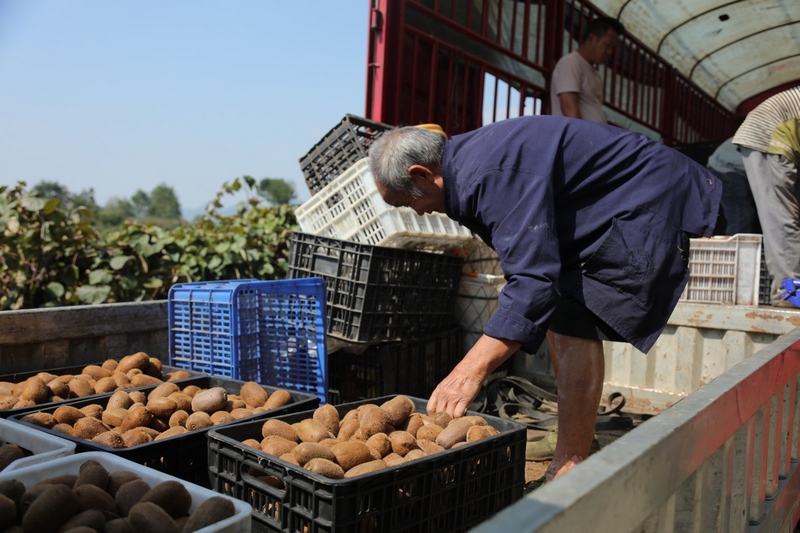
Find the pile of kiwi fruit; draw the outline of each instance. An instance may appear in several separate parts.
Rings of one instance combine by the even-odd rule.
[[[453,419],[444,411],[431,416],[415,411],[415,404],[409,397],[399,395],[381,404],[367,403],[349,411],[340,418],[338,410],[329,404],[317,408],[311,417],[292,424],[276,419],[268,419],[262,426],[262,440],[246,439],[244,444],[331,479],[346,479],[388,468],[464,445],[497,434],[498,430],[488,424],[483,417],[475,415]],[[267,483],[278,488],[283,488],[280,480],[271,476],[257,476]]]
[[[173,381],[192,377],[186,370],[179,370],[163,375],[161,361],[141,351],[131,355],[125,356],[119,360],[107,359],[100,365],[86,365],[79,374],[69,374],[57,375],[44,371],[18,383],[0,381],[0,410],[9,410],[101,394],[127,389],[160,384],[165,381]]]
[[[239,394],[229,394],[222,386],[203,389],[194,384],[181,387],[177,383],[167,381],[148,391],[117,391],[108,400],[105,406],[93,403],[79,408],[69,405],[60,406],[51,413],[42,411],[26,414],[20,420],[102,445],[117,449],[129,448],[221,424],[278,408],[292,402],[290,392],[279,388],[270,394],[256,382],[247,382],[242,385]]]
[[[180,481],[166,481],[151,486],[133,471],[120,470],[110,473],[100,462],[91,459],[82,463],[76,474],[65,474],[43,480],[29,487],[17,479],[0,481],[0,531],[7,533],[90,533],[94,532],[117,533],[190,533],[236,515],[234,503],[228,498],[216,495],[204,501],[190,514],[192,496]]]
[[[6,468],[12,463],[17,460],[33,454],[31,452],[13,443],[7,442],[4,439],[0,438],[0,472]]]

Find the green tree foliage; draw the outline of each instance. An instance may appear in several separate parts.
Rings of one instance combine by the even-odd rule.
[[[297,197],[293,184],[282,179],[278,178],[264,178],[259,182],[258,189],[258,193],[273,205],[288,204]]]
[[[101,227],[108,228],[115,228],[121,225],[124,221],[135,217],[135,211],[131,202],[127,200],[115,197],[111,197],[107,202],[103,208],[98,210],[96,217],[97,222]]]
[[[14,188],[0,185],[0,310],[83,304],[165,299],[174,282],[251,278],[267,280],[284,278],[288,264],[288,241],[292,230],[297,228],[293,209],[286,205],[268,207],[259,202],[255,180],[245,177],[225,184],[208,207],[206,215],[193,224],[185,224],[168,230],[144,221],[128,220],[117,230],[101,236],[91,224],[92,211],[82,206],[65,209],[58,198],[46,199],[26,189],[26,184],[20,181]],[[237,205],[235,215],[220,215],[223,197],[245,191],[248,200]]]
[[[148,214],[151,204],[150,196],[145,191],[138,189],[131,198],[130,202],[133,212],[133,216],[136,218],[145,218]]]
[[[163,183],[152,189],[150,196],[150,204],[147,211],[148,217],[155,217],[167,219],[181,219],[181,208],[176,194],[173,188]]]

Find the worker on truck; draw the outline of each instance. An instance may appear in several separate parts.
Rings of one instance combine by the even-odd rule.
[[[507,283],[499,298],[499,307],[485,325],[484,334],[430,396],[428,412],[446,411],[453,417],[463,416],[489,374],[520,348],[532,354],[547,337],[558,388],[559,429],[553,460],[545,476],[550,481],[587,457],[592,442],[604,375],[603,340],[625,341],[646,353],[661,333],[688,280],[689,237],[712,235],[717,220],[722,188],[718,177],[683,155],[643,135],[607,125],[562,117],[534,116],[505,120],[446,140],[443,135],[413,126],[386,131],[370,148],[370,167],[381,195],[388,205],[410,207],[420,214],[440,211],[473,231],[498,253]]]

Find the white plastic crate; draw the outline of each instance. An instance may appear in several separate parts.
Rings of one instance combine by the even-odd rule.
[[[230,499],[235,505],[235,515],[199,530],[198,533],[249,533],[251,529],[251,506],[244,502],[185,481],[105,452],[86,452],[52,460],[44,464],[34,465],[7,473],[6,471],[0,472],[0,481],[16,479],[29,488],[38,482],[51,477],[66,474],[77,474],[81,465],[88,460],[94,460],[101,464],[110,473],[123,470],[130,471],[152,486],[167,481],[176,481],[182,483],[192,497],[189,513],[193,512],[205,501],[213,497],[220,496]]]
[[[454,321],[463,329],[463,348],[464,352],[468,351],[483,334],[483,327],[498,307],[499,296],[506,282],[501,276],[491,275],[480,275],[480,278],[468,277],[462,277],[454,308]]]
[[[486,274],[503,276],[503,272],[501,267],[499,258],[496,252],[486,244],[478,236],[474,236],[472,245],[469,247],[469,251],[465,258],[464,266],[462,272],[467,273]]]
[[[738,234],[733,236],[719,236],[690,240],[689,280],[680,301],[736,305],[759,305],[760,268],[762,236],[758,234]]]
[[[4,442],[16,445],[31,452],[33,455],[16,460],[9,464],[1,473],[8,472],[58,458],[73,455],[77,446],[73,442],[26,427],[22,424],[4,419],[0,419],[0,438]]]
[[[469,248],[473,243],[473,237],[471,232],[443,214],[435,213],[419,216],[411,208],[397,208],[387,205],[382,199],[369,169],[368,158],[363,158],[296,209],[295,213],[302,232],[365,244],[408,249],[434,251],[448,251]]]

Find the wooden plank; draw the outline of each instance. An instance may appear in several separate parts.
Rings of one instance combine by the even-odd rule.
[[[0,312],[0,345],[9,345],[35,343],[60,340],[111,335],[131,334],[168,328],[168,314],[167,301],[152,301],[154,302],[124,303]]]

